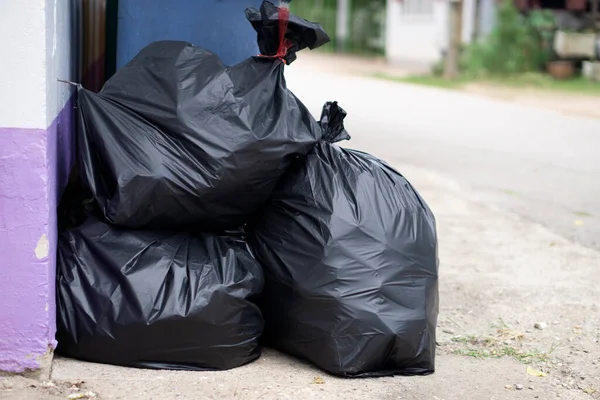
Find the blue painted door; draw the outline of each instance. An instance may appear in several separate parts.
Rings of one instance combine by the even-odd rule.
[[[250,6],[258,8],[262,1],[256,0],[119,0],[118,9],[117,50],[117,68],[121,68],[128,62],[144,47],[154,41],[161,40],[179,40],[186,41],[207,49],[220,56],[226,65],[234,65],[249,57],[257,54],[256,34],[245,17],[244,9]]]

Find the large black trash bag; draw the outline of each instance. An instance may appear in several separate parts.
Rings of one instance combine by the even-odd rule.
[[[435,334],[438,309],[438,263],[435,219],[427,205],[403,176],[383,162],[372,156],[358,151],[344,149],[329,143],[349,137],[342,125],[345,112],[334,103],[327,103],[321,120],[325,139],[303,160],[299,160],[282,179],[275,191],[269,204],[249,223],[248,232],[249,243],[265,274],[265,287],[260,304],[266,321],[265,343],[288,353],[308,360],[330,373],[347,377],[425,374],[434,372]]]
[[[293,60],[296,51],[320,46],[329,40],[320,26],[290,15],[289,21],[276,19],[278,8],[266,1],[260,11],[250,8],[245,12],[255,28],[264,51],[282,41],[284,52],[252,57],[233,67],[226,67],[216,55],[185,42],[163,41],[150,44],[109,80],[98,94],[79,88],[79,109],[83,134],[79,140],[84,179],[92,190],[107,220],[116,225],[137,228],[199,227],[203,230],[218,230],[239,226],[267,200],[277,182],[293,160],[311,150],[321,137],[319,126],[304,105],[287,89],[284,77],[284,60]],[[278,31],[281,25],[287,35],[280,39]]]
[[[253,299],[262,291],[263,283],[262,270],[247,250],[246,244],[236,237],[225,238],[209,234],[194,237],[188,234],[152,231],[134,231],[113,227],[92,218],[82,225],[62,233],[59,240],[57,282],[57,351],[66,356],[89,361],[144,368],[198,370],[223,370],[243,365],[260,357],[259,341],[265,321]]]

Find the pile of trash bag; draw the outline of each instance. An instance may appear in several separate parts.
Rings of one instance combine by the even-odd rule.
[[[321,26],[284,13],[270,2],[264,2],[260,10],[248,9],[246,15],[256,30],[262,54],[228,68],[216,55],[188,43],[172,41],[153,42],[110,79],[98,94],[78,86],[78,179],[74,179],[63,198],[57,262],[57,351],[68,356],[91,361],[138,367],[189,369],[230,369],[258,358],[264,321],[256,302],[263,288],[262,270],[243,241],[243,224],[264,203],[293,160],[308,153],[321,137],[320,125],[286,86],[283,69],[293,61],[296,51],[318,47],[329,41]],[[277,54],[283,42],[285,53]],[[280,26],[286,33],[280,38]]]
[[[99,94],[78,87],[78,162],[59,209],[60,231],[57,262],[57,353],[89,361],[144,368],[199,370],[223,370],[243,365],[260,357],[260,342],[309,361],[332,374],[348,377],[433,373],[438,302],[437,283],[437,242],[434,217],[428,207],[404,177],[382,161],[365,153],[340,148],[334,142],[349,138],[343,123],[346,113],[335,102],[326,104],[319,122],[285,85],[284,68],[296,59],[296,51],[318,47],[330,41],[321,26],[290,14],[288,10],[265,0],[259,10],[248,8],[245,14],[256,31],[261,54],[232,67],[224,66],[216,55],[185,42],[167,41],[151,43],[107,82]]]

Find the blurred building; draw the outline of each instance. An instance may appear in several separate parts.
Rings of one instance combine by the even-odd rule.
[[[337,51],[368,55],[384,55],[391,64],[430,66],[440,60],[445,52],[449,41],[449,0],[298,0],[291,3],[293,12],[306,19],[321,23],[332,39],[332,43],[325,49],[329,51]],[[587,20],[592,19],[593,0],[514,0],[516,6],[523,11],[542,8],[555,10],[557,29],[576,30],[585,25]],[[500,0],[462,0],[462,17],[461,32],[462,40],[465,44],[485,36],[493,29],[497,5]]]
[[[386,56],[389,62],[395,64],[407,64],[430,65],[440,60],[447,47],[449,40],[449,0],[387,0]],[[482,36],[489,33],[493,25],[495,16],[495,0],[463,0],[462,43],[469,43],[473,38]]]

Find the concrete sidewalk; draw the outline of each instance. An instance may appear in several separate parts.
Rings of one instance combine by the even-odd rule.
[[[420,66],[403,65],[401,66],[389,64],[384,57],[373,57],[345,54],[328,53],[316,51],[304,51],[298,55],[298,59],[288,69],[309,69],[314,71],[319,74],[327,73],[339,76],[343,75],[358,76],[368,76],[381,75],[389,77],[400,78],[412,75],[425,74],[431,71],[427,68]]]
[[[600,387],[600,322],[598,286],[600,253],[572,243],[537,225],[472,200],[471,194],[445,178],[427,171],[405,165],[398,168],[413,183],[430,205],[437,217],[440,242],[440,289],[441,303],[438,334],[437,372],[431,376],[352,380],[335,379],[302,362],[269,350],[255,363],[226,372],[183,372],[140,370],[93,364],[58,358],[54,362],[51,385],[13,377],[0,379],[0,399],[64,399],[71,395],[95,395],[101,399],[338,399],[461,399],[598,399]],[[527,365],[544,371],[547,376],[537,377],[527,373]],[[321,377],[325,383],[315,383],[315,377]]]

